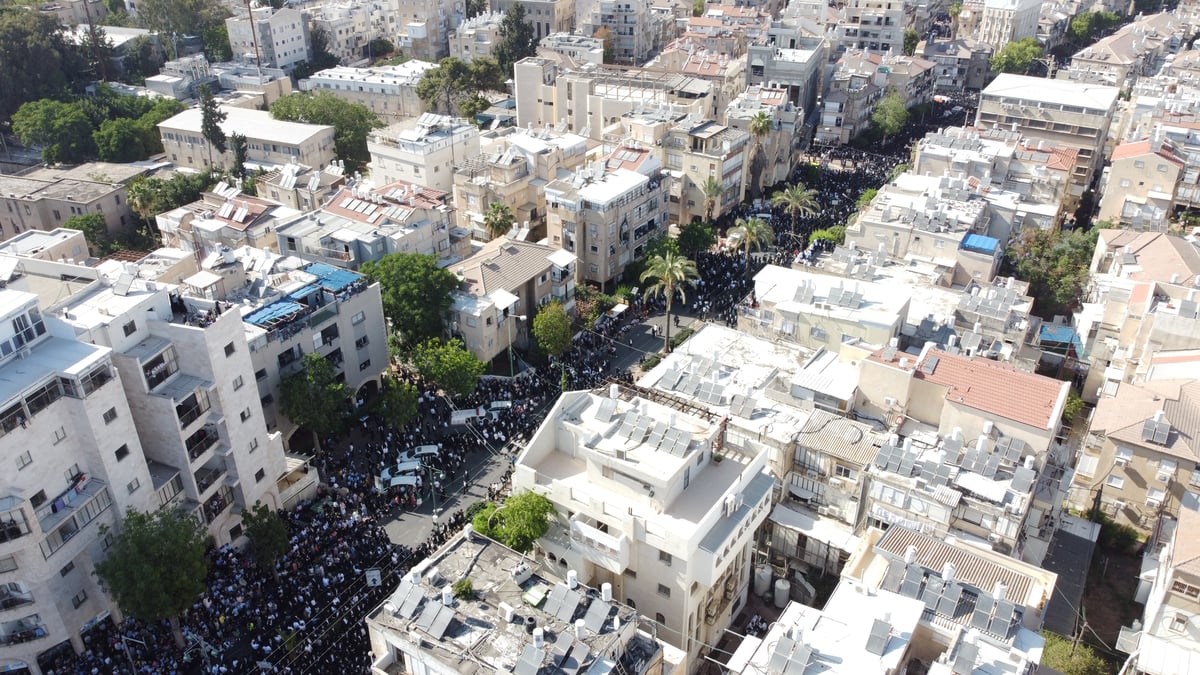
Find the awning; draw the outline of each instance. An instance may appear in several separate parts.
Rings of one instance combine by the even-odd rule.
[[[788,486],[791,494],[800,499],[811,499],[815,497],[815,493],[799,486],[794,483]]]
[[[853,552],[859,544],[859,538],[852,533],[848,526],[827,518],[816,518],[806,513],[779,504],[771,513],[770,520],[777,524],[802,533],[811,538],[828,544],[833,547],[846,552]]]

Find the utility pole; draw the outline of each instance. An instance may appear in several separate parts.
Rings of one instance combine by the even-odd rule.
[[[262,73],[261,56],[261,52],[258,39],[257,25],[255,21],[251,7],[251,0],[245,0],[245,5],[248,15],[248,19],[255,49],[255,54],[257,73],[261,83]]]
[[[135,642],[145,647],[146,643],[135,638],[130,638],[122,634],[120,638],[126,655],[129,662],[130,668],[132,673],[137,673],[137,669],[132,658],[131,652],[128,646],[129,641]]]

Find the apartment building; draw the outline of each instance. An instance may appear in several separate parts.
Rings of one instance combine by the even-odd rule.
[[[344,64],[355,62],[368,57],[368,44],[373,39],[379,37],[374,29],[370,7],[364,4],[330,2],[313,8],[310,18],[312,28],[323,30],[327,38],[326,50]]]
[[[441,673],[458,672],[465,661],[471,661],[480,675],[499,675],[503,673],[535,673],[545,669],[570,669],[576,672],[617,671],[634,675],[687,671],[686,656],[645,632],[643,619],[633,607],[615,600],[611,584],[590,588],[580,583],[578,575],[556,566],[534,563],[529,558],[473,532],[470,526],[416,565],[389,598],[366,616],[374,672],[415,672]],[[471,579],[477,601],[454,599],[450,585],[461,578]],[[546,599],[532,605],[519,600],[530,591]]]
[[[464,158],[473,157],[479,154],[479,128],[464,119],[424,112],[417,119],[395,124],[372,132],[368,138],[368,149],[372,156],[371,167],[373,180],[382,185],[398,182],[412,183],[446,193],[452,193],[454,181],[454,166]]]
[[[312,47],[307,16],[300,11],[286,7],[277,9],[268,6],[253,8],[248,15],[244,14],[228,17],[225,22],[231,48],[234,55],[251,63],[261,62],[264,67],[278,68],[290,73],[298,63],[310,60],[312,56]]]
[[[919,58],[889,55],[853,50],[847,52],[838,60],[828,84],[816,137],[817,142],[843,144],[871,127],[875,105],[890,92],[894,92],[902,98],[907,108],[927,103],[932,99],[936,72],[934,62]]]
[[[502,236],[487,242],[474,254],[456,264],[455,271],[462,283],[453,296],[451,311],[452,332],[462,339],[467,348],[484,362],[490,362],[515,346],[523,349],[530,345],[531,323],[542,305],[556,299],[569,313],[573,315],[576,271],[576,255],[562,249]]]
[[[645,64],[645,70],[679,73],[709,82],[711,86],[711,101],[713,108],[707,111],[707,116],[713,119],[719,119],[730,102],[744,91],[746,78],[746,59],[744,55],[732,57],[716,52],[689,47],[683,48],[668,47],[650,61]]]
[[[300,91],[327,92],[348,102],[362,104],[385,123],[393,123],[420,116],[426,111],[426,106],[417,94],[416,88],[426,71],[434,68],[436,64],[413,59],[397,65],[362,68],[339,66],[317,72],[299,83]]]
[[[157,215],[155,219],[163,246],[182,250],[192,254],[198,261],[210,254],[224,249],[245,246],[276,250],[273,232],[276,226],[299,214],[298,210],[263,199],[241,194],[238,189],[220,181],[211,192],[203,193],[200,200]]]
[[[1136,128],[1130,131],[1131,141],[1150,139],[1151,145],[1159,148],[1168,147],[1170,155],[1183,162],[1182,172],[1176,181],[1173,193],[1173,204],[1175,208],[1193,208],[1200,205],[1200,123],[1191,112],[1191,103],[1185,100],[1176,100],[1167,105],[1156,106],[1146,127],[1147,131],[1141,136]],[[1162,178],[1155,161],[1156,178]],[[1151,187],[1160,181],[1150,180]],[[1168,176],[1173,170],[1168,167]]]
[[[832,39],[833,45],[838,51],[867,50],[877,53],[898,55],[905,53],[903,41],[905,28],[915,21],[915,4],[885,0],[851,0],[838,10],[837,24]]]
[[[390,33],[396,48],[402,53],[415,59],[435,63],[449,55],[447,38],[451,27],[462,20],[463,9],[448,0],[384,0],[382,12],[387,21],[386,30]]]
[[[667,232],[669,220],[668,203],[669,181],[662,170],[662,165],[648,150],[621,146],[606,158],[577,168],[572,176],[551,181],[544,188],[548,205],[546,225],[550,246],[572,252],[578,257],[577,281],[608,288],[621,280],[626,265],[645,256],[645,246],[654,235]]]
[[[26,231],[37,230],[48,231],[61,227],[65,221],[75,216],[97,213],[103,215],[109,233],[117,233],[133,226],[133,214],[128,204],[125,181],[96,180],[83,177],[61,177],[39,178],[47,172],[40,171],[24,176],[0,175],[0,200],[5,204],[0,213],[0,241],[7,240]]]
[[[814,111],[820,93],[822,70],[826,60],[827,45],[823,39],[802,36],[796,31],[783,31],[773,25],[768,39],[775,39],[775,45],[756,43],[749,45],[747,57],[748,61],[747,84],[786,89],[789,102],[806,111]]]
[[[1183,174],[1186,164],[1169,140],[1160,135],[1156,138],[1119,144],[1114,148],[1110,165],[1105,171],[1106,186],[1103,190],[1097,219],[1135,230],[1166,232],[1174,209],[1175,189]]]
[[[603,39],[592,37],[556,32],[541,38],[538,44],[538,56],[545,57],[552,54],[564,57],[571,63],[580,65],[587,64],[599,65],[603,64]]]
[[[436,256],[448,263],[468,254],[470,249],[467,233],[456,229],[454,211],[448,194],[411,183],[400,181],[374,188],[356,185],[342,188],[319,208],[280,222],[273,229],[271,250],[338,267],[356,270],[363,264],[393,253],[417,253]]]
[[[1183,37],[1181,27],[1173,14],[1161,13],[1142,18],[1121,27],[1117,32],[1102,38],[1074,54],[1067,70],[1069,80],[1114,86],[1124,91],[1129,91],[1139,78],[1156,74],[1164,64],[1167,56],[1178,51]]]
[[[1119,91],[1116,87],[1104,86],[1007,74],[1000,74],[982,91],[974,126],[982,128],[999,127],[1021,132],[1025,137],[1077,150],[1076,165],[1072,172],[1072,182],[1080,189],[1088,189],[1102,164]]]
[[[667,31],[673,31],[673,24],[663,14],[651,11],[651,0],[575,0],[575,22],[580,34],[593,36],[602,29],[610,30],[612,37],[614,63],[623,65],[638,66],[646,62],[663,47],[667,40],[662,39]]]
[[[1042,4],[1039,0],[984,0],[976,35],[978,40],[988,45],[997,52],[1009,43],[1036,36]]]
[[[308,211],[325,202],[345,183],[347,179],[339,162],[335,162],[321,170],[294,163],[258,176],[255,180],[257,192],[267,199],[279,203],[288,208],[300,211]]]
[[[323,169],[335,159],[334,127],[328,126],[276,120],[266,111],[226,106],[220,106],[221,111],[228,117],[219,125],[227,138],[236,133],[246,137],[247,143],[247,166],[253,169],[274,169],[293,162]],[[184,111],[158,124],[165,153],[176,166],[204,170],[212,166],[220,167],[227,166],[232,162],[232,148],[227,148],[227,153],[212,152],[202,132],[202,114],[197,106]]]
[[[484,218],[492,203],[502,203],[508,207],[520,229],[528,229],[531,239],[535,241],[546,236],[547,200],[543,185],[558,178],[560,173],[572,172],[584,164],[588,147],[588,140],[576,134],[553,132],[547,128],[533,130],[512,127],[483,132],[480,140],[485,149],[478,155],[461,160],[454,166],[454,199],[458,227],[468,231],[477,241],[488,241],[492,235],[484,225]]]
[[[572,34],[576,32],[576,0],[519,0],[524,8],[526,21],[533,26],[536,39],[542,39],[556,33]],[[491,0],[490,4],[492,11],[501,14],[506,13],[517,0]],[[593,36],[592,32],[578,31],[585,36]]]
[[[751,121],[761,112],[767,113],[774,122],[772,130],[763,137],[753,139],[747,162],[746,190],[757,196],[767,187],[779,184],[789,179],[797,157],[796,151],[806,142],[804,111],[791,102],[785,89],[751,85],[724,109],[724,118],[730,127],[749,133]]]
[[[449,34],[448,39],[450,55],[469,63],[475,58],[492,56],[492,52],[501,39],[500,27],[504,14],[497,12],[486,12],[465,20]]]
[[[959,93],[969,90],[981,90],[986,83],[990,72],[990,58],[993,52],[991,46],[969,37],[941,40],[934,38],[923,40],[916,47],[915,54],[935,64],[934,71],[934,91],[941,93]]]
[[[603,392],[565,392],[514,463],[513,489],[535,491],[546,496],[566,518],[557,520],[537,543],[538,558],[576,571],[580,584],[611,586],[613,595],[656,621],[658,637],[695,659],[704,647],[715,643],[744,602],[749,588],[752,544],[756,530],[767,518],[775,480],[765,471],[768,453],[725,446],[717,417],[654,392],[614,385]]]

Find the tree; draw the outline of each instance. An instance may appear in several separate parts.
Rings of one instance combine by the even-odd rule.
[[[63,223],[64,228],[82,231],[92,254],[97,257],[107,256],[117,248],[109,232],[103,214],[99,213],[87,213],[72,216]]]
[[[905,30],[903,40],[903,50],[906,55],[913,56],[920,41],[920,35],[915,29],[909,28]]]
[[[1033,63],[1043,55],[1043,49],[1035,38],[1030,37],[1014,42],[1010,42],[992,56],[990,62],[992,71],[999,73],[1009,73],[1024,74],[1028,72]]]
[[[206,28],[201,33],[205,54],[210,62],[224,62],[231,61],[233,57],[231,45],[229,39],[227,27],[223,21]]]
[[[479,94],[475,94],[460,102],[459,109],[461,116],[477,125],[481,124],[477,117],[481,113],[491,107],[492,103],[485,97]]]
[[[512,212],[508,206],[502,202],[497,201],[493,201],[484,215],[483,221],[486,230],[491,238],[496,238],[510,231],[513,227],[514,221]]]
[[[602,41],[602,64],[613,64],[615,61],[615,39],[612,30],[602,26],[594,32],[593,37]]]
[[[809,240],[810,244],[819,241],[826,241],[834,245],[842,245],[845,241],[846,227],[843,225],[838,225],[813,231],[810,235]]]
[[[458,288],[460,282],[453,272],[439,267],[437,258],[432,255],[394,252],[376,261],[367,261],[360,271],[373,281],[380,282],[384,313],[391,323],[391,330],[398,335],[402,347],[410,348],[429,339],[442,336],[445,331],[445,319],[452,303],[451,293]]]
[[[548,531],[550,520],[556,513],[553,503],[542,495],[529,491],[524,491],[508,497],[500,507],[490,502],[476,514],[472,522],[473,528],[482,535],[489,537],[520,553],[526,553],[532,550],[534,543]]]
[[[1104,660],[1094,652],[1092,648],[1085,644],[1075,644],[1072,640],[1050,632],[1046,630],[1043,634],[1045,641],[1041,663],[1066,675],[1105,675],[1110,672]]]
[[[748,127],[748,132],[754,140],[751,156],[750,170],[751,174],[750,187],[752,196],[758,197],[762,189],[762,175],[767,164],[761,141],[775,129],[775,121],[770,113],[764,110],[760,110],[750,120]]]
[[[246,168],[245,164],[248,156],[248,142],[244,135],[235,132],[231,135],[230,140],[233,158],[232,169],[232,173],[237,179],[241,180],[246,177]]]
[[[434,111],[452,115],[457,113],[459,100],[473,90],[470,80],[471,67],[466,62],[454,57],[448,57],[441,60],[437,66],[424,72],[416,90],[418,96],[427,107]]]
[[[488,4],[487,0],[466,0],[466,4],[465,8],[466,14],[466,18],[472,18],[486,12],[488,8]]]
[[[680,255],[670,252],[665,255],[656,255],[648,260],[646,268],[639,277],[643,284],[650,282],[644,289],[644,299],[662,293],[666,298],[666,327],[664,345],[666,353],[671,353],[670,335],[671,321],[671,313],[675,292],[679,292],[682,298],[686,301],[685,287],[700,278],[695,262]]]
[[[103,161],[119,163],[127,163],[144,159],[148,154],[143,145],[143,130],[138,121],[130,118],[120,118],[113,120],[106,120],[101,124],[100,128],[92,133],[92,139],[97,151],[97,157]]]
[[[1019,279],[1030,283],[1029,293],[1034,299],[1033,313],[1048,320],[1055,315],[1070,314],[1081,302],[1084,290],[1089,280],[1089,269],[1098,234],[1098,229],[1065,231],[1028,228],[1010,246],[1006,255],[1006,270]]]
[[[212,185],[212,176],[208,173],[177,173],[169,179],[137,177],[127,185],[128,200],[132,209],[145,220],[150,221],[157,215],[195,201]]]
[[[412,383],[390,374],[385,374],[381,380],[380,392],[374,400],[373,405],[374,412],[387,421],[393,428],[400,428],[417,416],[419,392]]]
[[[741,243],[746,259],[746,275],[749,280],[752,268],[750,255],[751,249],[760,250],[766,246],[773,246],[775,242],[775,233],[770,224],[764,220],[756,217],[746,219],[737,218],[733,232],[741,236]]]
[[[878,188],[868,188],[861,194],[856,202],[858,209],[862,210],[868,207],[878,194]]]
[[[467,349],[462,340],[456,338],[444,342],[438,338],[430,338],[417,346],[412,353],[413,366],[422,377],[437,384],[452,398],[469,394],[473,392],[480,376],[484,373],[486,365]]]
[[[207,85],[202,84],[197,89],[200,101],[201,117],[201,133],[206,142],[208,153],[209,165],[212,166],[212,152],[214,148],[222,155],[227,151],[226,135],[219,125],[227,119],[227,113],[221,110],[210,89]]]
[[[1084,408],[1084,401],[1074,389],[1070,389],[1068,395],[1061,417],[1062,421],[1067,424],[1071,424],[1079,414],[1083,412]]]
[[[81,49],[67,38],[65,28],[57,23],[57,17],[52,13],[42,13],[21,8],[7,8],[0,12],[0,90],[0,121],[7,120],[25,103],[39,99],[64,97],[81,91],[88,78],[86,59]]]
[[[701,191],[704,197],[705,220],[712,223],[714,210],[719,203],[724,191],[724,187],[720,180],[714,176],[710,176],[701,186]]]
[[[229,12],[216,0],[141,0],[137,5],[137,13],[145,27],[162,35],[164,43],[173,49],[171,37],[175,35],[191,35],[202,34],[207,30],[223,22]]]
[[[190,607],[205,590],[208,564],[205,554],[208,534],[198,519],[175,508],[162,508],[150,514],[130,509],[126,514],[104,560],[96,564],[95,569],[101,583],[125,613],[147,623],[168,620],[177,646],[183,648],[184,642],[178,617]],[[101,526],[101,533],[108,533],[108,526]]]
[[[908,122],[909,114],[905,106],[905,101],[899,93],[893,90],[884,96],[877,104],[872,114],[872,122],[874,127],[885,140],[900,132]]]
[[[148,36],[143,35],[133,39],[126,44],[124,58],[122,62],[124,74],[124,81],[137,85],[143,85],[146,77],[158,74],[160,69],[160,64],[153,43]]]
[[[513,65],[524,58],[536,55],[537,42],[533,25],[527,21],[524,5],[517,0],[511,5],[501,21],[499,28],[499,39],[492,52],[502,71],[509,77],[513,76]]]
[[[289,538],[286,525],[281,517],[263,502],[259,501],[242,513],[242,521],[245,533],[249,540],[249,548],[257,564],[261,570],[270,572],[273,578],[278,581],[277,561],[289,550]]]
[[[706,5],[706,0],[693,0],[692,7],[692,16],[696,17],[700,17],[705,13]]]
[[[376,116],[364,105],[344,100],[327,91],[321,91],[316,93],[296,92],[280,98],[271,107],[271,117],[282,120],[333,126],[335,130],[335,150],[337,157],[346,163],[347,171],[356,171],[370,162],[370,154],[367,148],[367,139],[371,130],[383,126]]]
[[[393,42],[385,38],[380,37],[371,40],[368,45],[369,55],[372,57],[386,56],[391,54],[396,50]]]
[[[328,437],[341,429],[348,409],[349,393],[344,382],[338,381],[335,366],[318,352],[313,351],[303,355],[301,369],[283,378],[280,384],[280,409],[295,425],[308,428],[313,435],[314,449],[321,450],[321,437]]]
[[[1068,27],[1068,35],[1076,45],[1083,46],[1093,41],[1110,28],[1117,25],[1121,22],[1121,17],[1110,11],[1087,11],[1077,14]]]
[[[815,189],[809,189],[802,182],[776,193],[770,201],[775,208],[780,208],[794,220],[800,217],[816,215],[820,207]]]
[[[23,104],[12,116],[12,130],[23,143],[42,146],[42,160],[48,163],[72,163],[84,160],[94,154],[93,129],[92,123],[79,102],[66,103],[48,98]]]
[[[677,241],[679,251],[685,255],[692,256],[709,249],[717,242],[717,232],[711,224],[703,221],[695,221],[680,226]]]
[[[956,0],[949,5],[948,14],[950,20],[951,36],[953,38],[957,37],[958,23],[962,10],[962,3]]]
[[[561,303],[557,300],[553,300],[539,309],[532,322],[532,331],[540,349],[547,354],[554,357],[560,357],[570,348],[572,339],[571,326],[571,320]]]

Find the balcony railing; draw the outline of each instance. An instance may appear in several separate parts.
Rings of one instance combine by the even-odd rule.
[[[177,414],[180,424],[180,428],[184,429],[203,415],[210,409],[211,404],[206,401],[202,404],[198,402],[183,409],[177,408]]]
[[[0,594],[0,610],[7,610],[34,603],[34,599],[32,593],[27,591],[21,592],[9,591],[7,590]]]
[[[233,504],[233,494],[232,489],[228,486],[222,486],[220,490],[210,498],[204,502],[203,512],[207,523],[211,523]]]
[[[33,624],[24,624],[18,629],[10,632],[0,633],[0,646],[7,646],[26,643],[42,638],[46,637],[48,633],[44,625],[40,622]]]
[[[206,424],[191,435],[184,443],[191,461],[195,461],[197,459],[220,440],[219,430],[214,424]]]
[[[195,477],[198,493],[202,494],[207,491],[210,487],[222,479],[225,474],[224,469],[204,467],[196,471]]]

